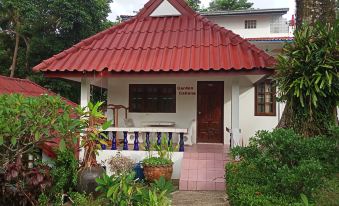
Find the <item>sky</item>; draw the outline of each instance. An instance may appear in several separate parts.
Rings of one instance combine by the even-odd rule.
[[[135,10],[136,11],[137,11],[143,7],[143,5],[149,0],[114,0],[114,1],[111,5],[111,10],[112,12],[110,13],[108,18],[113,21],[117,19],[115,18],[120,15],[133,15]],[[291,20],[291,16],[295,13],[295,0],[250,0],[248,1],[254,3],[253,8],[290,8],[290,10],[286,16],[284,17]],[[203,6],[208,8],[209,2],[212,0],[201,0]]]

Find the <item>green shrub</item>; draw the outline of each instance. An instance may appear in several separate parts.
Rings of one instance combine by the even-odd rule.
[[[232,150],[232,155],[240,157],[241,161],[227,164],[226,171],[227,192],[229,196],[231,204],[236,205],[289,205],[298,204],[302,201],[299,195],[304,194],[313,201],[312,195],[317,189],[323,185],[324,178],[338,171],[338,131],[336,127],[329,137],[324,137],[304,138],[296,134],[291,130],[278,129],[271,132],[262,131],[257,133],[255,137],[250,140],[250,145],[243,148],[239,147]]]
[[[314,193],[314,197],[316,205],[319,206],[338,206],[339,204],[339,174],[336,174],[335,176],[331,178],[326,180],[324,185],[318,190]]]
[[[63,194],[70,192],[75,190],[77,183],[77,176],[79,165],[78,161],[75,156],[73,150],[65,150],[57,152],[57,157],[51,170],[52,179],[53,181],[53,185],[50,193],[49,194],[53,200],[56,197],[60,199]]]
[[[73,206],[108,206],[110,205],[108,201],[103,198],[95,198],[91,195],[89,195],[81,193],[76,192],[72,192],[71,194],[70,192],[70,197]]]
[[[140,182],[135,179],[135,173],[126,173],[119,175],[113,176],[109,176],[105,175],[101,178],[97,178],[98,186],[96,190],[102,192],[102,198],[106,198],[110,201],[111,205],[118,206],[138,205],[139,206],[166,206],[170,205],[169,193],[173,191],[173,185],[162,178],[154,183],[149,187]]]
[[[26,97],[22,95],[15,94],[11,95],[0,95],[0,181],[0,195],[0,205],[24,205],[28,203],[33,205],[37,205],[41,194],[43,193],[47,194],[51,186],[53,185],[49,167],[40,163],[41,155],[40,147],[46,143],[52,141],[56,138],[60,138],[60,148],[64,148],[66,142],[72,145],[79,137],[82,126],[81,121],[72,117],[76,112],[73,108],[66,104],[64,100],[57,96],[53,97],[45,95],[37,97]],[[33,164],[29,163],[30,158],[35,160]],[[41,196],[41,200],[46,199]]]

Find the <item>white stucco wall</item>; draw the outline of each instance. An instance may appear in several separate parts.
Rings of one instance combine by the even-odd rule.
[[[227,127],[231,128],[231,90],[232,78],[238,78],[229,76],[227,77],[218,76],[208,77],[175,77],[171,76],[167,77],[132,77],[121,77],[109,78],[108,81],[108,104],[119,104],[128,106],[129,96],[129,84],[176,84],[176,86],[193,86],[195,92],[197,92],[197,81],[224,81],[224,130]],[[249,138],[254,135],[257,130],[272,130],[277,125],[279,117],[278,116],[279,112],[277,111],[277,115],[273,117],[261,116],[255,116],[254,95],[254,90],[253,83],[260,79],[262,76],[244,76],[239,77],[240,93],[240,127],[242,131],[242,136],[244,140],[244,144],[246,144]],[[197,109],[197,96],[185,96],[179,95],[177,90],[177,108],[176,113],[165,114],[163,113],[129,113],[128,117],[133,119],[136,127],[141,126],[143,121],[171,121],[176,122],[176,127],[181,128],[189,128],[192,119],[196,119]],[[122,111],[119,115],[119,126],[125,126],[123,121],[124,115]],[[224,143],[229,145],[229,135],[225,130],[224,133]],[[277,104],[277,109],[280,107]]]
[[[270,31],[270,27],[271,21],[274,16],[275,15],[271,15],[265,14],[267,15],[248,15],[226,16],[208,16],[207,18],[218,25],[227,28],[225,29],[231,30],[235,33],[240,35],[241,37],[246,38],[270,37],[285,37],[289,36],[289,33],[271,33]],[[257,28],[255,29],[245,29],[245,20],[257,20]]]

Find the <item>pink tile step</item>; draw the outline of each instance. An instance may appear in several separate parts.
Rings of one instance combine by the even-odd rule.
[[[188,190],[197,190],[197,182],[195,181],[188,181],[187,191]]]
[[[225,184],[226,183],[215,183],[215,190],[222,191],[224,191],[226,189]]]
[[[189,170],[181,170],[180,179],[181,180],[185,180],[186,182],[189,178]]]
[[[187,190],[188,186],[188,181],[184,181],[180,180],[179,183],[179,190]]]
[[[181,169],[180,181],[179,190],[224,190],[226,186],[225,185],[224,174],[225,176],[225,164],[231,160],[229,153],[229,149],[227,145],[203,144],[198,144],[191,146],[187,147],[186,151],[185,151]]]
[[[189,174],[189,180],[196,181],[198,178],[198,170],[189,170],[188,176]]]
[[[194,169],[194,170],[198,169],[198,162],[199,164],[198,160],[194,159],[190,159],[189,162],[189,168],[190,170]]]

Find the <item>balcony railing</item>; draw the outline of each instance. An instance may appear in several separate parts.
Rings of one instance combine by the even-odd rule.
[[[123,136],[123,145],[122,150],[129,150],[128,135],[134,135],[133,148],[134,151],[140,151],[140,143],[139,138],[141,133],[145,135],[145,149],[147,150],[151,147],[151,142],[150,138],[152,133],[156,133],[156,141],[158,145],[160,145],[163,137],[163,134],[166,133],[168,138],[167,140],[169,144],[173,143],[173,134],[179,134],[179,152],[184,152],[185,148],[184,147],[184,136],[188,131],[187,129],[171,128],[146,127],[138,128],[127,128],[115,127],[111,127],[104,131],[109,138],[110,136],[111,145],[108,149],[106,145],[102,145],[102,149],[105,150],[109,149],[112,150],[118,150],[118,141],[117,136],[118,132],[122,132]]]

